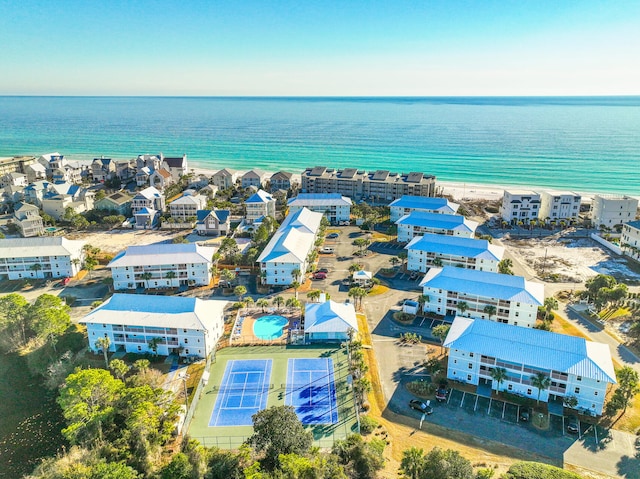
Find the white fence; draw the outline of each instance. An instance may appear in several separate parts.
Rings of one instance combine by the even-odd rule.
[[[591,236],[591,240],[592,239],[600,244],[605,247],[609,249],[615,253],[619,255],[623,255],[622,249],[617,245],[606,240],[597,234],[592,232]]]

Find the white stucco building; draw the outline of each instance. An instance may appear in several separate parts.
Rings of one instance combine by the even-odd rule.
[[[332,224],[350,221],[350,215],[352,203],[351,199],[338,193],[302,193],[294,197],[289,199],[287,203],[290,213],[296,212],[305,207],[311,211],[323,213]]]
[[[403,196],[390,204],[390,220],[395,222],[405,215],[409,214],[413,211],[418,211],[430,213],[447,214],[456,214],[460,205],[449,201],[445,198],[433,197],[409,196]]]
[[[195,298],[175,296],[154,296],[116,293],[104,303],[79,321],[87,327],[89,348],[96,353],[101,351],[95,342],[102,337],[108,337],[110,341],[109,351],[123,351],[142,354],[152,352],[151,343],[157,343],[157,354],[162,355],[177,354],[184,357],[204,358],[212,352],[224,331],[224,311],[227,301],[213,300],[203,300]]]
[[[142,246],[131,246],[113,258],[107,267],[111,269],[114,290],[124,290],[140,288],[148,289],[175,288],[209,285],[211,281],[211,273],[212,257],[217,248],[201,246],[191,242],[191,244],[157,244]],[[147,279],[146,274],[151,275]]]
[[[444,347],[449,348],[447,378],[467,383],[522,395],[535,400],[539,397],[541,401],[552,403],[562,412],[563,398],[573,396],[578,400],[576,408],[588,410],[594,415],[602,415],[608,385],[617,382],[608,345],[589,341],[579,337],[467,318],[456,317],[444,342]],[[538,391],[532,382],[532,377],[539,373],[550,379],[549,388]],[[506,369],[507,378],[499,385],[490,374],[496,368]]]
[[[535,325],[538,307],[544,304],[544,285],[525,280],[524,277],[446,266],[442,268],[431,268],[420,283],[424,293],[429,299],[424,305],[424,311],[449,316],[459,315],[476,319],[485,319],[530,328]],[[488,308],[495,308],[492,315]],[[461,303],[466,307],[462,308]]]
[[[261,276],[263,284],[276,285],[290,285],[294,280],[292,272],[298,270],[304,275],[309,265],[308,256],[314,248],[323,215],[304,208],[299,211],[288,215],[260,255],[257,260],[261,269]]]
[[[580,212],[581,195],[573,192],[565,191],[543,191],[541,194],[541,201],[539,213],[539,218],[543,220],[549,219],[550,220],[577,220]]]
[[[437,266],[455,266],[484,271],[497,272],[499,263],[504,255],[504,247],[491,244],[486,240],[467,238],[459,236],[447,236],[435,234],[427,234],[415,237],[404,247],[407,251],[407,270],[425,272],[434,265],[434,260]]]
[[[636,260],[636,261],[640,260],[640,221],[633,221],[623,225],[621,240],[621,247],[624,254]]]
[[[608,228],[612,228],[635,220],[638,207],[638,200],[628,196],[600,195],[594,195],[591,207],[591,218],[593,226],[597,228],[603,225]]]
[[[200,195],[184,195],[169,204],[170,213],[172,218],[178,219],[184,221],[188,218],[197,218],[197,210],[205,210],[207,203],[207,197]]]
[[[276,199],[269,193],[263,190],[259,190],[252,195],[245,201],[246,213],[245,219],[247,223],[251,224],[261,218],[268,216],[275,218],[276,214]]]
[[[541,198],[540,194],[530,190],[513,189],[504,191],[502,204],[500,210],[500,214],[503,220],[512,223],[522,222],[526,225],[530,220],[539,218],[539,213],[541,202]]]
[[[84,257],[83,247],[86,243],[82,241],[68,240],[60,236],[50,237],[24,238],[18,239],[0,239],[0,278],[15,280],[30,278],[62,278],[73,277],[80,271]]]
[[[468,219],[460,215],[431,213],[418,211],[414,211],[409,214],[405,215],[395,222],[397,226],[397,237],[399,242],[409,242],[415,237],[430,233],[435,234],[473,238],[478,224],[477,222]]]

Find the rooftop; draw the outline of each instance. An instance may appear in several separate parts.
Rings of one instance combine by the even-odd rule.
[[[133,266],[144,266],[161,265],[181,263],[185,264],[210,262],[212,257],[216,250],[212,247],[201,246],[194,243],[188,244],[167,244],[156,244],[141,246],[129,246],[125,251],[121,252],[106,266],[110,268]]]
[[[426,235],[414,237],[404,248],[408,250],[416,250],[450,255],[495,261],[500,261],[504,255],[505,247],[490,244],[487,240],[475,239],[457,236],[447,236],[435,234],[424,234]]]
[[[390,207],[395,207],[441,211],[445,211],[451,214],[455,214],[459,208],[458,204],[450,202],[446,198],[413,196],[405,195],[389,204]]]
[[[262,252],[256,261],[261,262],[277,261],[278,262],[304,262],[315,241],[315,235],[319,228],[322,218],[322,213],[313,212],[303,207],[302,209],[294,213],[290,213],[283,222]]]
[[[467,220],[464,216],[434,213],[419,211],[413,211],[407,215],[405,215],[394,223],[400,225],[420,226],[422,227],[438,229],[457,230],[475,231],[478,225],[476,221]]]
[[[246,200],[245,203],[267,203],[275,200],[272,195],[261,189],[260,189]]]
[[[358,327],[355,309],[352,303],[338,303],[330,300],[322,303],[305,303],[305,333],[334,332],[343,333],[351,329],[358,331]]]
[[[312,206],[335,205],[351,205],[353,200],[338,193],[299,193],[296,197],[290,198],[287,202],[288,206]]]
[[[4,239],[0,240],[0,258],[8,258],[46,256],[65,256],[69,255],[78,256],[86,242],[82,241],[69,240],[60,236],[53,236],[51,237],[41,237],[10,239]]]
[[[456,317],[443,344],[446,347],[472,352],[546,370],[552,370],[612,383],[617,381],[608,345],[589,341],[583,338],[505,324],[484,320],[475,320],[468,318]]]

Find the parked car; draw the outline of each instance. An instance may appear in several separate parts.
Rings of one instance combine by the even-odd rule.
[[[316,269],[315,273],[323,273],[328,274],[329,272],[330,271],[326,268],[321,268],[317,270]]]
[[[435,394],[435,397],[437,401],[442,402],[447,400],[449,391],[445,388],[438,388]]]
[[[420,400],[417,400],[413,399],[415,400],[410,400],[409,404],[410,408],[416,410],[425,414],[429,415],[433,413],[433,409],[431,405],[430,406],[430,401],[424,402]]]
[[[341,221],[338,223],[342,226],[349,226],[351,224],[350,221],[348,221],[344,220],[346,221]]]
[[[326,236],[329,239],[335,239],[339,237],[339,233],[331,233]]]
[[[323,254],[332,254],[334,253],[334,249],[330,247],[324,247],[320,249],[320,253]]]
[[[315,280],[325,280],[327,277],[327,273],[321,272],[317,272],[313,274],[312,278]]]
[[[531,418],[530,412],[529,408],[521,408],[520,411],[519,416],[519,420],[522,422],[529,422]]]
[[[578,434],[579,432],[579,419],[575,416],[570,416],[567,421],[566,428],[568,432],[574,434]]]
[[[420,273],[417,271],[411,271],[409,278],[410,280],[414,280],[418,278]]]

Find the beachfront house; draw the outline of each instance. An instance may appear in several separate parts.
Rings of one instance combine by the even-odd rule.
[[[620,245],[624,254],[637,261],[640,261],[640,221],[633,221],[623,225],[621,240]]]
[[[358,332],[358,326],[355,308],[352,303],[340,303],[330,300],[317,303],[305,303],[305,310],[304,334],[306,343],[321,342],[343,342],[348,340],[351,334]]]
[[[625,196],[609,195],[594,195],[591,207],[591,219],[592,223],[595,228],[608,229],[621,228],[623,224],[633,221],[636,217],[638,208],[638,199],[624,195]]]
[[[511,189],[513,190],[505,190],[504,193],[500,213],[503,221],[512,224],[528,224],[530,221],[538,218],[541,204],[541,195],[531,190]]]
[[[117,215],[121,215],[128,217],[131,215],[132,197],[125,193],[118,191],[102,198],[94,202],[94,210],[110,211]]]
[[[102,337],[109,337],[109,351],[120,351],[139,354],[150,353],[164,356],[174,354],[184,357],[205,358],[215,349],[217,343],[224,331],[224,311],[227,301],[217,300],[203,300],[196,298],[173,296],[154,296],[116,293],[110,298],[79,321],[82,324],[86,325],[89,347],[94,353],[100,353],[101,349],[97,342]]]
[[[331,224],[350,223],[350,216],[352,201],[350,198],[337,193],[300,193],[295,197],[291,198],[287,201],[288,211],[292,213],[304,208],[324,214]]]
[[[322,214],[304,208],[299,211],[289,214],[282,223],[256,261],[260,264],[262,283],[276,286],[289,285],[295,280],[300,281],[300,277],[294,278],[293,272],[297,270],[302,276],[306,273],[309,266],[309,255],[314,249],[322,218]]]
[[[149,175],[149,184],[162,192],[166,188],[171,185],[175,182],[170,172],[162,168],[154,171]]]
[[[433,267],[426,274],[420,283],[427,300],[424,304],[424,310],[451,318],[458,314],[465,317],[493,321],[531,328],[535,325],[538,307],[544,304],[544,284],[529,281],[520,276],[446,266],[441,268]]]
[[[246,223],[251,224],[264,217],[269,216],[275,219],[276,213],[276,199],[269,193],[261,189],[248,198],[245,202],[246,213],[245,218]]]
[[[142,190],[135,195],[132,201],[131,209],[135,219],[135,227],[141,229],[154,228],[157,224],[160,216],[165,207],[165,199],[162,193],[152,186]]]
[[[116,165],[115,161],[109,158],[102,157],[100,158],[95,158],[92,162],[90,167],[91,175],[93,182],[99,183],[103,183],[108,180],[115,178],[116,174]]]
[[[269,179],[270,186],[270,190],[272,193],[276,191],[281,190],[287,191],[292,188],[293,184],[293,174],[289,172],[284,171],[280,171],[273,174]]]
[[[12,221],[17,227],[21,235],[26,238],[43,235],[45,231],[43,220],[39,213],[39,208],[29,203],[18,203],[15,208]]]
[[[5,174],[0,177],[0,188],[4,188],[8,186],[26,187],[28,183],[26,175],[18,172],[10,172]]]
[[[181,177],[188,174],[188,168],[187,155],[184,153],[182,157],[163,157],[162,159],[161,168],[169,172],[175,182],[179,181]]]
[[[197,216],[197,211],[206,209],[207,202],[207,197],[200,195],[183,194],[184,195],[178,198],[169,204],[170,213],[172,218],[185,221],[189,218],[195,219]]]
[[[254,187],[259,189],[263,187],[269,179],[270,175],[265,172],[261,170],[256,169],[252,169],[243,174],[240,179],[242,188]]]
[[[131,246],[114,257],[107,267],[111,270],[114,290],[149,289],[183,288],[209,285],[212,278],[210,269],[216,248],[201,246],[195,243],[183,244],[174,244],[169,243],[140,246]]]
[[[576,410],[588,411],[594,416],[602,415],[608,384],[616,384],[616,377],[608,345],[589,341],[579,337],[468,318],[456,317],[443,344],[449,351],[447,371],[447,378],[478,386],[486,390],[505,391],[548,403],[548,410],[559,416],[563,415],[563,399],[574,396],[577,400]],[[532,379],[538,374],[550,379],[548,388],[539,390]],[[493,379],[492,373],[495,368],[503,368],[507,374],[501,383]]]
[[[449,201],[447,198],[411,196],[406,195],[390,203],[390,220],[394,222],[414,211],[441,214],[447,214],[452,215],[457,213],[459,205]]]
[[[414,237],[405,247],[407,251],[407,269],[411,271],[418,271],[424,273],[433,266],[453,266],[484,271],[497,272],[499,263],[504,255],[504,247],[491,244],[487,240],[475,239],[458,236],[447,236],[435,234],[426,234]]]
[[[84,256],[83,248],[86,243],[82,241],[73,241],[59,236],[47,237],[12,239],[4,239],[0,241],[0,278],[4,279],[15,280],[34,278],[62,278],[73,277],[80,271]]]
[[[46,167],[40,163],[34,161],[34,163],[27,165],[24,170],[25,174],[26,174],[28,183],[30,183],[42,180],[46,180],[47,176]]]
[[[541,194],[541,201],[539,213],[539,219],[547,221],[562,221],[560,220],[574,221],[578,219],[580,211],[581,195],[573,192],[565,191],[555,191],[543,191]]]
[[[463,216],[414,211],[405,215],[395,222],[398,228],[397,237],[399,242],[409,242],[415,237],[430,233],[451,236],[459,236],[473,239],[478,223],[467,219]]]
[[[215,210],[198,210],[196,214],[196,230],[198,235],[205,236],[214,236],[227,235],[230,231],[230,219],[231,215],[229,210]]]
[[[212,179],[212,184],[220,190],[228,189],[229,188],[234,187],[240,176],[239,172],[235,170],[226,168],[220,170],[213,174]]]

